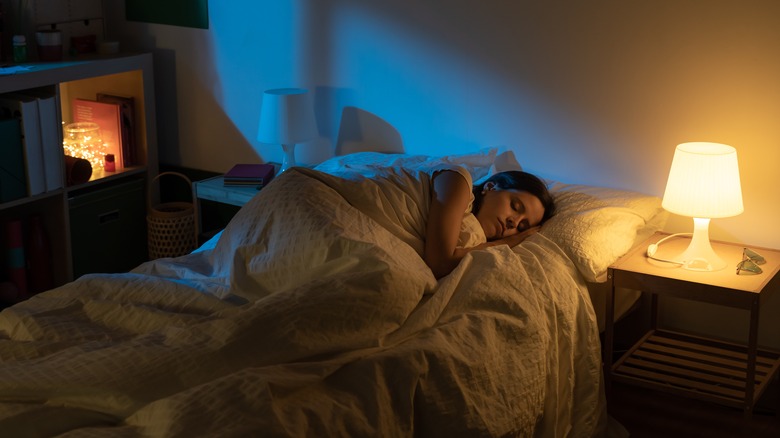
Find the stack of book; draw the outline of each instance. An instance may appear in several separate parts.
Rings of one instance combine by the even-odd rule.
[[[243,186],[248,185],[261,187],[268,184],[274,176],[275,170],[273,164],[235,164],[224,176],[224,186]]]
[[[39,89],[32,89],[22,92],[6,93],[0,94],[0,203],[55,190],[63,187],[62,145],[60,141],[58,119],[55,94],[49,90]]]

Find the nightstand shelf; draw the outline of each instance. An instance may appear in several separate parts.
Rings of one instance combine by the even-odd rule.
[[[764,273],[756,275],[736,275],[735,266],[741,260],[743,245],[718,242],[711,243],[716,252],[729,262],[729,268],[714,272],[699,272],[685,270],[676,265],[652,260],[645,255],[647,246],[658,241],[668,234],[658,232],[624,256],[608,269],[608,278],[611,284],[607,301],[605,343],[605,375],[607,386],[614,380],[662,390],[694,398],[742,408],[749,414],[768,385],[780,368],[780,352],[758,348],[758,321],[760,305],[780,290],[780,250],[750,247],[763,255],[767,261],[762,267]],[[746,345],[658,329],[658,296],[670,296],[747,310],[750,314]],[[635,289],[652,294],[650,330],[616,362],[612,363],[614,328],[613,320],[615,291],[621,288]],[[675,238],[663,244],[657,256],[667,258],[684,250],[689,242],[689,238]]]
[[[747,393],[746,377],[748,369],[748,347],[740,345],[711,340],[706,338],[662,330],[654,330],[645,335],[636,345],[613,366],[612,373],[613,379],[650,387],[663,386],[665,390],[694,398],[706,400],[715,400],[722,404],[741,408],[745,406]],[[754,404],[776,371],[780,362],[780,353],[759,349],[756,356],[754,397],[752,403]]]

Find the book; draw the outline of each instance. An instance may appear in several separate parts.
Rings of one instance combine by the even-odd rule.
[[[8,118],[6,119],[0,119],[0,203],[7,202],[22,198],[26,195],[27,191],[26,174],[26,169],[24,163],[24,157],[20,121],[15,118]]]
[[[273,164],[236,164],[224,175],[223,179],[226,186],[231,185],[257,185],[262,186],[268,184],[274,176],[275,170]]]
[[[50,191],[62,188],[64,184],[63,155],[63,150],[60,138],[61,123],[59,121],[56,97],[53,93],[40,89],[31,89],[22,93],[34,97],[38,100],[38,109],[41,141],[43,158],[43,164],[45,177],[46,191]]]
[[[133,97],[116,95],[105,93],[97,93],[97,102],[112,103],[119,105],[121,121],[121,136],[122,154],[124,161],[124,166],[130,166],[139,164],[137,157],[135,129],[135,105]]]
[[[46,187],[40,129],[38,103],[36,98],[14,93],[0,94],[0,118],[15,118],[21,121],[21,133],[24,157],[24,165],[26,172],[27,193],[31,196],[45,192]]]
[[[118,104],[112,103],[98,102],[94,100],[75,98],[72,102],[72,116],[74,122],[92,122],[98,124],[102,141],[105,146],[104,154],[113,154],[115,158],[116,168],[117,171],[124,168],[124,159],[122,155],[121,134],[121,111]]]

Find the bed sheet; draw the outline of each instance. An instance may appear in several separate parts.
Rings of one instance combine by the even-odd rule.
[[[598,331],[585,284],[572,263],[553,242],[538,234],[513,249],[504,246],[470,253],[451,275],[437,282],[414,248],[414,224],[420,220],[418,206],[405,195],[404,174],[377,180],[349,180],[298,167],[282,174],[240,210],[214,247],[178,258],[145,263],[131,273],[111,275],[91,274],[0,312],[0,436],[81,436],[112,434],[116,436],[243,436],[260,433],[266,436],[593,436],[603,433],[606,421]]]

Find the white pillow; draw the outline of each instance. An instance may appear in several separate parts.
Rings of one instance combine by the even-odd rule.
[[[654,231],[662,227],[666,218],[666,214],[662,207],[660,198],[631,191],[583,185],[575,185],[556,182],[548,182],[548,186],[556,204],[557,213],[544,224],[540,232],[557,243],[572,260],[586,280],[593,282],[603,282],[608,267],[633,246],[639,233],[646,234],[649,227]],[[657,219],[662,214],[662,220]]]

